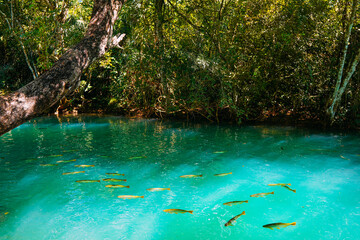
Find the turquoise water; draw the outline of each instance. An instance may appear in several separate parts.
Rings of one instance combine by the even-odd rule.
[[[177,239],[360,239],[360,135],[355,133],[326,132],[285,127],[210,125],[153,120],[135,120],[116,117],[88,117],[74,118],[40,118],[23,125],[0,137],[0,239]],[[277,222],[296,222],[296,226],[271,230],[261,226]],[[76,180],[101,180],[107,178],[126,178],[127,182],[112,183],[103,181],[91,183],[77,183]],[[271,187],[270,183],[291,183],[291,188],[296,189],[296,193],[282,187]],[[170,214],[162,211],[166,209],[178,209],[190,210],[194,213]],[[224,227],[227,221],[243,211],[247,213],[238,218],[233,226]],[[116,197],[120,195],[139,195],[145,198],[123,200]],[[105,188],[106,184],[123,184],[131,187],[117,189]],[[172,191],[150,192],[145,189],[164,186]],[[240,205],[226,206],[222,203],[236,200],[249,202]],[[273,191],[273,195],[255,198],[249,195]],[[54,164],[58,161],[73,159],[77,161],[42,167],[41,164]],[[188,174],[204,175],[200,178],[179,178]],[[76,175],[62,175],[63,172],[86,171]],[[124,173],[125,177],[105,175],[112,172]],[[228,172],[233,173],[219,178],[213,175]],[[96,165],[88,168],[78,168],[73,165]]]

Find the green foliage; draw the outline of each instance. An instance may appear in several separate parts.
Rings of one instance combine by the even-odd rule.
[[[124,49],[113,49],[83,74],[83,81],[71,104],[85,111],[99,110],[137,114],[140,109],[147,116],[154,115],[161,116],[183,114],[200,115],[210,120],[233,119],[238,122],[282,115],[289,115],[299,119],[322,119],[334,84],[343,37],[349,10],[348,1],[308,0],[285,1],[281,0],[245,0],[241,1],[221,0],[217,1],[201,0],[164,1],[160,0],[146,1],[135,0],[126,2],[113,32],[127,34]],[[58,21],[62,11],[62,3],[52,9],[43,2],[30,1],[21,1],[16,8],[17,27],[15,33],[22,37],[34,63],[40,72],[48,69],[65,50],[80,39],[84,32],[91,13],[91,1],[66,1],[68,10],[65,21]],[[6,23],[0,19],[1,49],[5,51],[6,60],[1,62],[0,77],[0,88],[11,89],[24,83],[25,77],[21,76],[19,70],[25,71],[24,57],[19,45],[7,29]],[[342,118],[356,118],[359,113],[359,74],[357,73],[352,81],[340,112]],[[349,58],[353,58],[360,45],[359,31],[360,21],[358,16],[351,42]],[[3,3],[0,8],[9,15],[9,3]],[[10,79],[21,79],[19,83]]]

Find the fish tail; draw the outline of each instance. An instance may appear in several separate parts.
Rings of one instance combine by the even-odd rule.
[[[289,224],[291,225],[296,225],[296,222],[292,222],[292,223]]]
[[[201,177],[203,177],[203,175],[198,175]]]
[[[274,194],[274,191],[270,193],[270,194]]]
[[[291,183],[288,183],[289,186],[291,186]]]
[[[294,188],[293,192],[296,193],[296,190]]]
[[[248,200],[244,201],[244,202],[248,203]]]
[[[193,211],[187,211],[191,214],[193,214]]]
[[[144,198],[144,196],[140,196],[140,198]]]
[[[166,190],[170,190],[170,188],[165,188]]]
[[[246,215],[244,210],[241,214],[244,215]]]
[[[232,172],[228,173],[231,174],[232,174]]]
[[[125,186],[126,188],[130,188],[130,186]]]
[[[124,179],[123,181],[126,182],[128,180]]]

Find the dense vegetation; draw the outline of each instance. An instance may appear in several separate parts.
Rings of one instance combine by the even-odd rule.
[[[174,1],[154,0],[150,1],[134,0],[126,3],[116,24],[115,33],[126,33],[127,37],[123,49],[113,49],[93,65],[83,74],[80,86],[76,93],[61,101],[58,111],[103,112],[114,112],[137,115],[165,117],[184,116],[189,118],[202,117],[212,121],[231,120],[238,122],[249,120],[260,120],[276,117],[327,122],[329,118],[327,112],[330,105],[342,63],[344,58],[344,79],[355,63],[360,50],[360,9],[358,1],[333,0],[219,0],[215,1],[201,0],[188,0]],[[46,70],[71,46],[82,38],[91,14],[92,2],[88,0],[79,1],[67,0],[62,1],[54,0],[37,1],[31,0],[0,0],[0,94],[6,94],[24,85]],[[335,107],[336,111],[335,120],[336,124],[351,125],[360,117],[360,75],[358,70],[351,76],[339,103]],[[344,56],[344,49],[348,35],[350,44]],[[347,31],[351,25],[353,31]]]

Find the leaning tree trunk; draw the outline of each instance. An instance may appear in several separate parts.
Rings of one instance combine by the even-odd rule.
[[[91,19],[84,37],[79,43],[71,48],[54,64],[52,68],[33,81],[16,91],[8,95],[0,97],[0,135],[1,135],[32,118],[39,115],[55,104],[64,97],[75,90],[79,85],[81,73],[95,60],[101,56],[112,46],[117,46],[124,36],[124,34],[112,38],[114,23],[123,4],[127,0],[95,0]]]

